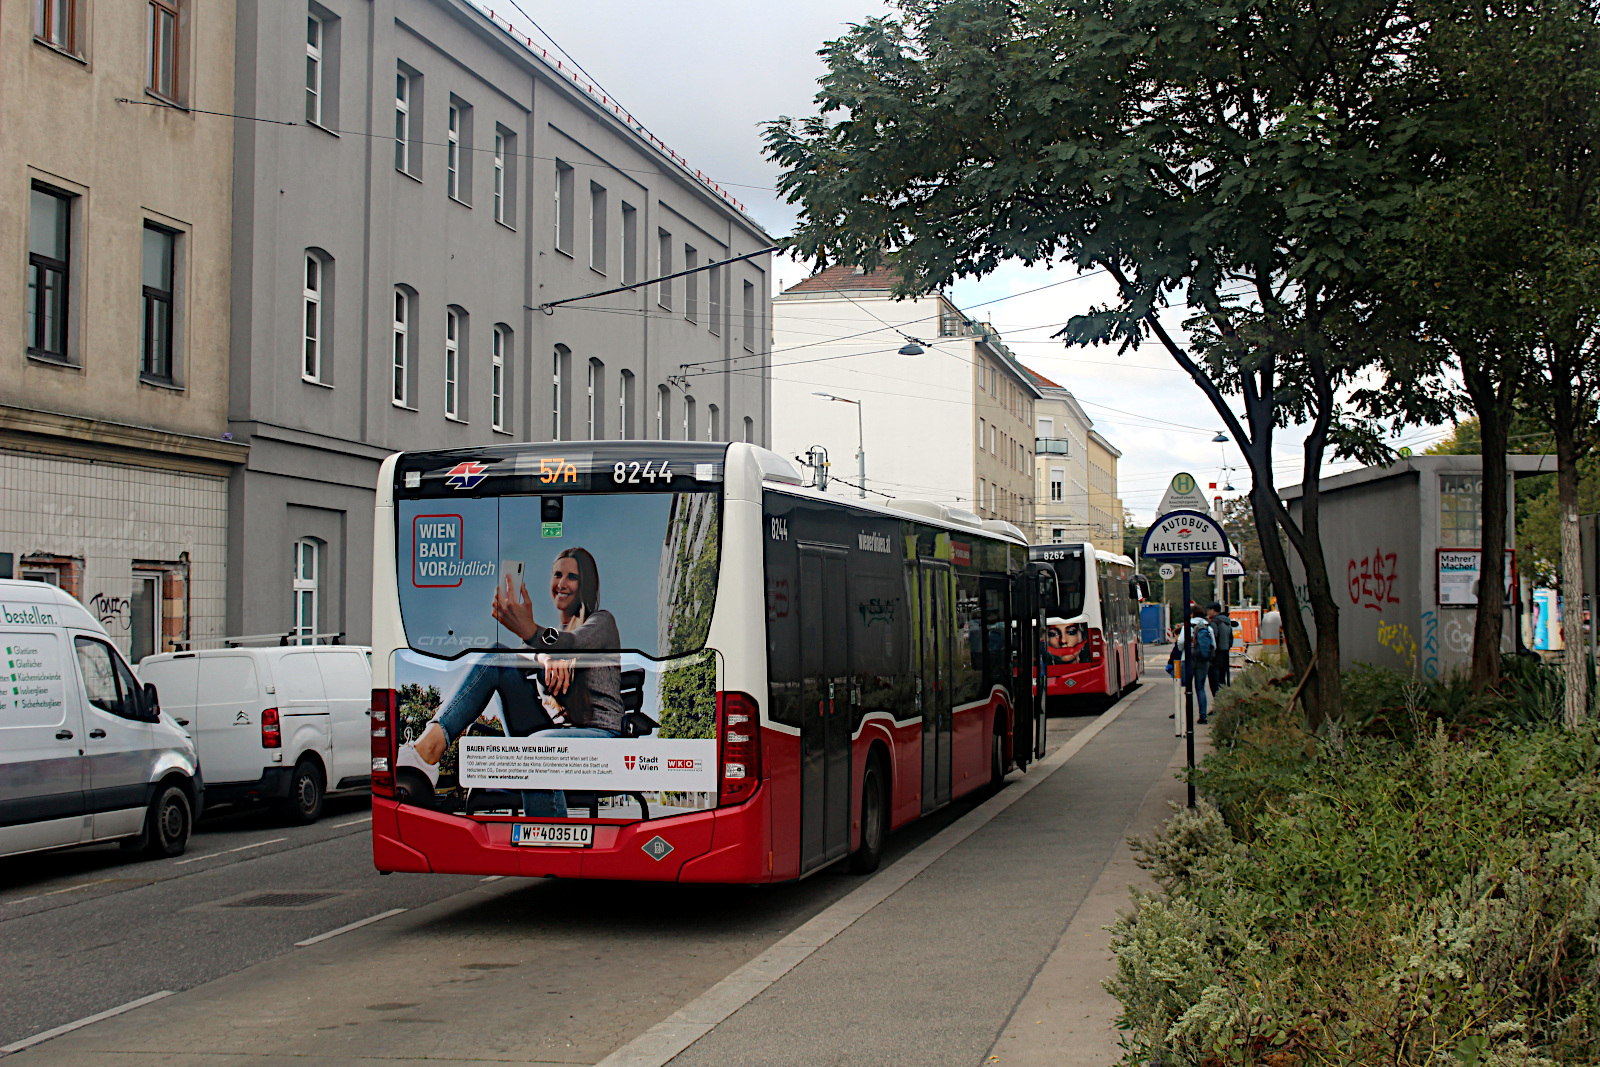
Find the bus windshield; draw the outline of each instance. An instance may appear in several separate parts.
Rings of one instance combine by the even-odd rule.
[[[1070,619],[1084,613],[1086,578],[1084,549],[1080,546],[1058,549],[1051,547],[1035,548],[1034,555],[1054,568],[1057,578],[1058,600],[1053,614],[1065,619]]]
[[[449,481],[416,477],[410,493],[403,488],[405,472],[397,474],[396,541],[401,619],[409,648],[449,659],[466,652],[561,646],[587,650],[634,650],[653,657],[677,656],[703,649],[715,601],[720,542],[720,464],[680,464],[675,470],[669,457],[620,461],[590,455],[538,457],[502,472],[473,461],[444,466],[445,471],[469,468],[455,479],[459,487],[475,475],[483,482],[472,495],[450,488]],[[540,459],[554,472],[549,483],[540,482]],[[426,453],[405,457],[427,466]],[[652,477],[635,477],[648,465]]]

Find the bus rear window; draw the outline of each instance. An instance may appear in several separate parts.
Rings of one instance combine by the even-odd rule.
[[[1064,557],[1051,563],[1056,573],[1059,597],[1056,614],[1063,618],[1070,619],[1081,614],[1084,609],[1085,583],[1085,563],[1083,551],[1067,552]]]
[[[634,650],[660,658],[702,650],[715,601],[720,544],[720,488],[681,492],[569,493],[396,500],[399,601],[407,644],[415,651],[448,658],[476,650],[536,648],[555,642],[589,650]]]

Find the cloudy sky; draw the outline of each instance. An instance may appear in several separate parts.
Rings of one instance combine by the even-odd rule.
[[[760,123],[773,117],[810,114],[822,61],[816,54],[823,42],[840,35],[852,23],[887,10],[874,0],[805,0],[796,4],[752,4],[745,0],[586,0],[581,4],[543,0],[512,0],[473,0],[518,25],[538,43],[551,38],[614,97],[694,166],[726,186],[775,237],[789,233],[796,212],[772,191],[778,170],[761,156]],[[1236,449],[1211,442],[1222,425],[1206,399],[1154,343],[1120,357],[1111,349],[1067,349],[1049,338],[1068,318],[1113,295],[1105,277],[1077,278],[1074,269],[1024,269],[1019,264],[978,282],[962,282],[951,293],[958,304],[991,321],[1028,366],[1073,390],[1101,432],[1123,452],[1119,473],[1120,495],[1139,522],[1147,522],[1169,479],[1179,470],[1188,470],[1203,484],[1225,481],[1224,463],[1235,468],[1230,481],[1243,494],[1250,480]],[[1276,446],[1279,485],[1298,483],[1300,432],[1282,431]],[[775,268],[774,283],[793,284],[808,272],[799,265],[784,262]],[[1437,431],[1418,431],[1397,442],[1420,447],[1441,436]],[[1174,326],[1184,315],[1176,308],[1163,317]]]

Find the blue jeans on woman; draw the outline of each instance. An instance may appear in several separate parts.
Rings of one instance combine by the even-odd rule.
[[[1186,672],[1186,683],[1194,690],[1198,713],[1197,721],[1201,723],[1207,722],[1208,697],[1207,692],[1207,680],[1209,672],[1209,658],[1193,657],[1191,661],[1191,670]]]
[[[538,700],[533,682],[526,677],[522,668],[480,664],[474,666],[437,719],[452,744],[480,717],[495,694],[500,694],[503,720],[510,736],[549,736],[597,738],[614,738],[621,735],[613,731],[596,727],[535,727],[550,722]],[[566,796],[563,790],[529,790],[520,792],[524,816],[565,818],[567,814]]]

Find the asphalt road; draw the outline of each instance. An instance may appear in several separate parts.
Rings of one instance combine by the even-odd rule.
[[[0,1046],[163,990],[188,991],[230,976],[276,994],[295,990],[297,971],[324,973],[332,961],[368,976],[365,1011],[416,1034],[429,1020],[429,997],[458,992],[476,1001],[505,999],[524,1005],[540,1046],[516,1049],[543,1062],[590,1062],[638,1031],[639,1019],[663,1016],[861,884],[841,866],[797,884],[759,888],[504,880],[442,875],[378,875],[371,866],[365,798],[329,801],[323,820],[310,827],[286,827],[264,809],[209,812],[179,860],[147,860],[104,846],[12,860],[0,874]],[[906,854],[983,801],[979,794],[893,835],[887,862]],[[317,1026],[315,1011],[292,994],[294,1027],[325,1038],[350,1022]],[[295,943],[395,909],[408,911],[309,949]],[[1051,719],[1050,748],[1059,745],[1092,720],[1086,716]],[[218,1055],[235,1039],[248,1051],[258,1035],[196,1034],[193,1038]],[[313,898],[258,900],[264,894],[319,894]],[[461,976],[441,983],[441,970]]]

